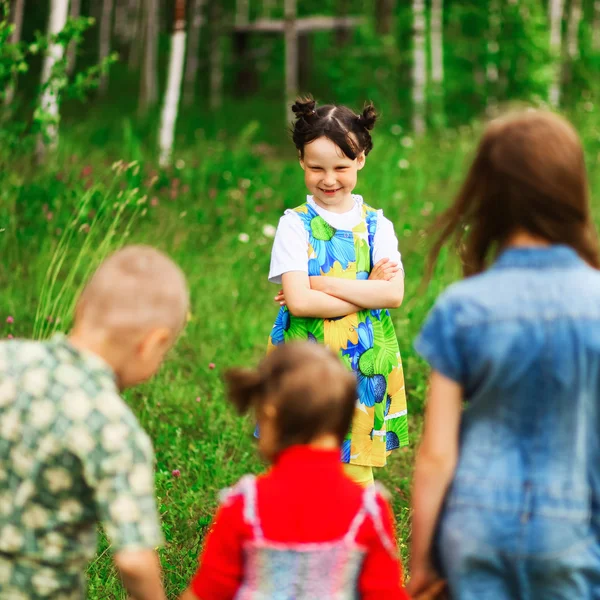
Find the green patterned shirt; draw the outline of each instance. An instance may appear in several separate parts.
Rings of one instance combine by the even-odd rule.
[[[60,334],[48,342],[14,341],[0,343],[0,596],[3,600],[74,599],[84,597],[84,572],[97,547],[97,523],[102,524],[114,550],[155,548],[163,542],[154,496],[154,457],[151,442],[119,394],[112,370],[95,355],[78,351]]]

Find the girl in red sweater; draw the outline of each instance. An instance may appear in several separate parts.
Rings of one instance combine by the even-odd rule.
[[[259,451],[273,466],[267,474],[259,477],[247,476],[224,494],[201,558],[201,566],[181,600],[259,600],[340,600],[361,598],[368,600],[405,600],[409,598],[401,585],[402,571],[395,540],[393,516],[384,495],[374,485],[364,489],[347,478],[339,460],[340,448],[350,426],[356,403],[356,379],[327,348],[306,342],[281,345],[263,360],[257,370],[232,370],[226,376],[230,401],[243,413],[254,408],[260,428]]]

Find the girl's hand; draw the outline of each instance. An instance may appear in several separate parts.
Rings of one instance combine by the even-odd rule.
[[[395,277],[395,276],[401,269],[399,264],[390,260],[389,258],[383,258],[375,264],[369,276],[368,280],[380,280],[389,281]]]
[[[448,598],[447,593],[447,588],[445,580],[437,579],[434,583],[429,586],[425,591],[417,593],[418,594],[412,596],[413,600],[445,600]]]
[[[285,306],[286,304],[284,293],[283,289],[282,288],[274,298],[274,301],[280,305],[281,306]]]
[[[422,600],[435,599],[437,594],[445,587],[445,582],[440,582],[440,579],[436,572],[428,565],[411,569],[411,577],[407,586],[408,593],[416,600]]]

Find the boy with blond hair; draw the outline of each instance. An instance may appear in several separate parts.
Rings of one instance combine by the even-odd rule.
[[[114,561],[129,595],[136,600],[164,600],[159,562],[155,549],[163,541],[154,498],[154,457],[151,442],[118,392],[146,380],[156,372],[184,325],[188,309],[188,291],[183,273],[169,258],[151,247],[129,246],[111,255],[96,271],[78,300],[73,330],[68,337],[57,335],[45,342],[16,340],[0,343],[0,597],[7,600],[76,599],[85,597],[84,574],[87,563],[95,555],[97,524],[101,522],[114,550]]]

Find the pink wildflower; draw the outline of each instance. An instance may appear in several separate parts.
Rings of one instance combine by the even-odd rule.
[[[153,197],[150,202],[150,205],[153,207],[155,207],[159,205],[159,200],[157,197]]]
[[[12,316],[8,316],[6,319],[6,323],[9,324],[13,324],[14,322],[14,318]]]
[[[8,334],[7,338],[9,339],[13,339],[13,335],[12,334]]]
[[[89,165],[85,166],[84,166],[81,172],[81,176],[82,178],[87,177],[91,175],[93,170],[91,166]]]
[[[210,370],[214,370],[216,366],[215,363],[211,363],[213,362],[209,363],[208,367]]]
[[[201,400],[201,398],[200,397],[196,397],[196,402],[200,402]]]
[[[179,469],[176,469],[172,471],[172,476],[176,478],[180,477],[181,473]]]

